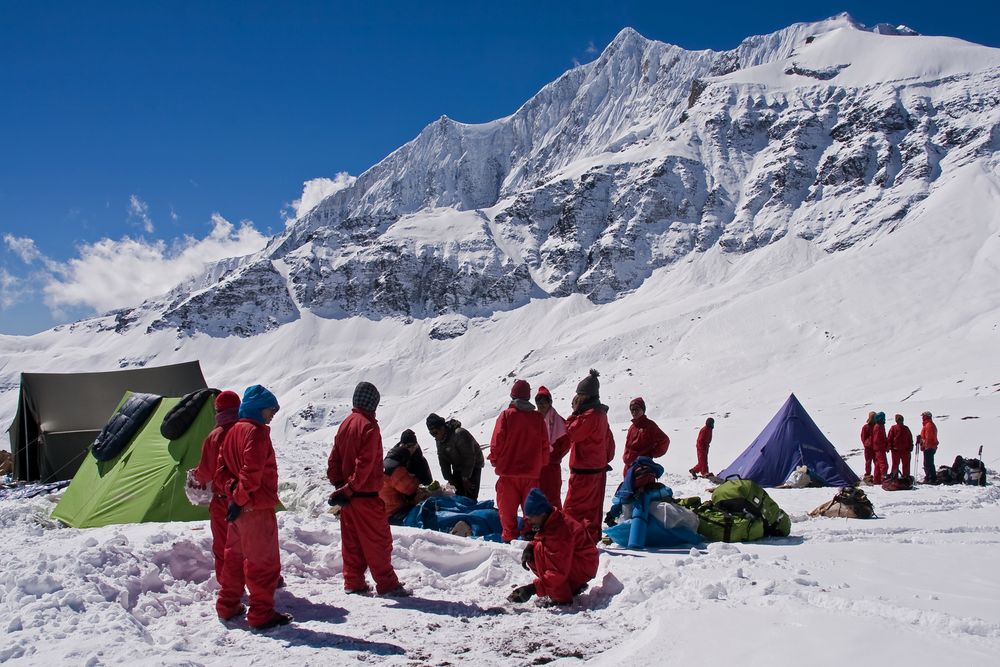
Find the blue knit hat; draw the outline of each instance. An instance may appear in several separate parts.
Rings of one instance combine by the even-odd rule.
[[[524,502],[524,512],[526,516],[538,516],[550,513],[553,510],[552,506],[542,491],[538,487],[531,489]]]
[[[879,424],[884,424],[885,422],[885,413],[883,412],[878,412],[875,416],[875,422]]]
[[[260,412],[264,409],[269,408],[279,409],[279,404],[274,394],[261,385],[254,385],[247,388],[244,394],[239,410],[239,417],[249,419],[262,423],[265,422]]]

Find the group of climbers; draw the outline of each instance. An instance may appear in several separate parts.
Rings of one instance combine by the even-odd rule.
[[[860,435],[863,446],[865,464],[864,481],[880,485],[888,479],[901,478],[906,479],[910,478],[910,459],[914,446],[914,440],[911,430],[904,423],[904,417],[900,414],[895,415],[893,425],[887,433],[885,427],[886,416],[884,412],[870,411]],[[936,470],[934,466],[934,455],[938,445],[936,425],[930,412],[926,411],[922,413],[922,429],[916,440],[924,459],[925,483],[932,484],[936,482]],[[891,470],[888,457],[891,453]]]

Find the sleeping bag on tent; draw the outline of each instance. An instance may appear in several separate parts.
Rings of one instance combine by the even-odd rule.
[[[146,419],[118,453],[108,460],[98,460],[92,453],[87,456],[52,514],[53,518],[77,528],[156,521],[184,521],[209,519],[207,508],[193,506],[189,503],[184,490],[187,471],[199,464],[203,441],[216,424],[212,401],[206,401],[187,430],[176,439],[168,440],[160,433],[160,426],[166,414],[179,402],[181,398],[162,398],[150,417]],[[120,406],[130,399],[133,392],[126,392]]]

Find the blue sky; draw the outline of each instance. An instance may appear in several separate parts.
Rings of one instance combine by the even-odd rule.
[[[621,28],[631,25],[645,36],[692,49],[729,49],[746,37],[847,11],[862,23],[904,23],[924,34],[942,34],[1000,47],[1000,3],[711,2],[405,2],[60,2],[0,0],[0,333],[26,334],[163,291],[162,281],[207,259],[250,251],[284,226],[283,211],[301,195],[304,181],[345,172],[357,176],[443,114],[463,122],[485,122],[511,113],[536,91],[574,65],[594,59]]]

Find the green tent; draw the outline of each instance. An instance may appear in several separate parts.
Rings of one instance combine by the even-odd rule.
[[[159,433],[165,415],[182,399],[164,397],[151,415],[119,454],[110,460],[101,463],[89,452],[51,516],[73,527],[80,528],[127,523],[203,520],[209,519],[207,507],[191,505],[185,494],[186,472],[198,465],[203,441],[215,425],[215,414],[212,400],[205,401],[189,429],[176,440],[168,440]],[[126,392],[118,407],[133,393]]]

